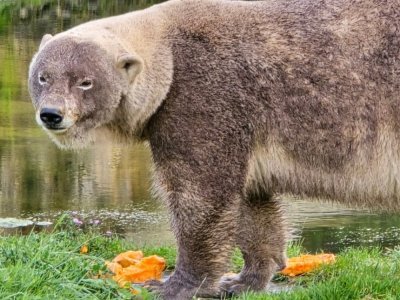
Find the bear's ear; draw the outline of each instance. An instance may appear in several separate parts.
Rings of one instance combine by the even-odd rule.
[[[50,34],[45,34],[42,38],[39,48],[40,49],[51,39],[54,37]]]
[[[141,71],[143,67],[143,63],[141,59],[133,55],[128,53],[123,53],[125,54],[120,55],[117,60],[117,67],[121,69],[126,73],[128,77],[130,82],[132,83],[136,77]]]

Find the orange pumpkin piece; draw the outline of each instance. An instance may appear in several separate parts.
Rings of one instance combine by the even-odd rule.
[[[106,265],[107,267],[112,273],[117,274],[121,272],[122,272],[123,268],[119,263],[112,262],[106,261]]]
[[[83,245],[80,249],[80,254],[86,254],[90,251],[89,250],[87,245]]]
[[[122,287],[129,283],[142,283],[148,280],[161,279],[162,277],[162,273],[166,265],[165,260],[161,257],[154,255],[147,257],[143,257],[143,253],[140,251],[129,251],[120,254],[110,262],[106,262],[108,269],[114,274],[113,279]]]
[[[112,261],[112,262],[120,264],[123,268],[133,265],[140,261],[144,256],[142,251],[126,251],[116,256]]]
[[[298,257],[294,257],[289,259],[288,258],[287,267],[280,272],[284,275],[293,277],[295,276],[306,273],[314,270],[323,264],[333,263],[335,260],[335,254],[320,254],[318,255],[302,255]]]

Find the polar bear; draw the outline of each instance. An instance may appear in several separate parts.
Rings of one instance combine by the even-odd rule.
[[[121,140],[147,141],[150,145],[155,167],[154,186],[169,208],[179,252],[174,273],[165,283],[150,283],[166,299],[188,299],[195,295],[211,295],[264,289],[276,270],[284,268],[286,233],[278,195],[284,193],[331,200],[355,206],[398,211],[400,204],[400,98],[400,0],[387,0],[383,6],[379,1],[317,0],[239,1],[219,0],[172,0],[144,10],[89,22],[53,36],[46,34],[30,66],[29,87],[38,122],[56,143],[62,148],[80,148],[95,140],[96,132],[106,129]],[[240,247],[246,263],[237,277],[221,277],[227,270],[233,247]]]

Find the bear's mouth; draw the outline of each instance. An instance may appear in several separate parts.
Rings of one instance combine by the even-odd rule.
[[[47,130],[51,132],[56,134],[60,134],[65,133],[68,129],[69,128],[59,127],[51,127],[44,125],[45,130]]]

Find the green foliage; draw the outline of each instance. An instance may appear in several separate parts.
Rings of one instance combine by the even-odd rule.
[[[92,233],[83,233],[75,231],[59,231],[49,234],[31,234],[27,236],[0,237],[0,299],[85,299],[129,299],[130,297],[125,290],[119,288],[111,279],[96,279],[95,275],[106,272],[105,259],[110,259],[116,254],[125,250],[122,242],[116,238],[108,238]],[[86,255],[80,254],[81,245],[88,245],[90,253]]]

